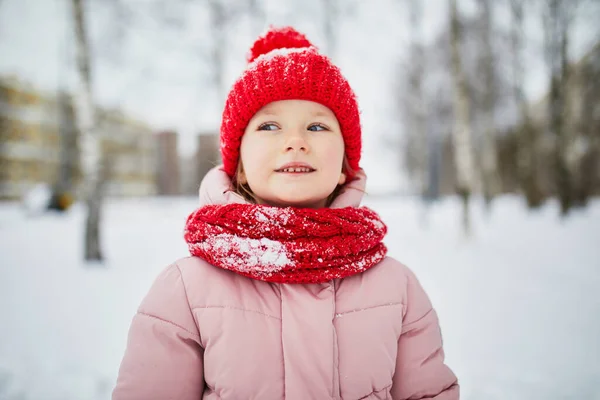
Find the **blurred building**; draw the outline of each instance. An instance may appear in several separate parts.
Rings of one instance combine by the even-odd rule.
[[[71,98],[66,94],[50,95],[40,92],[31,86],[12,78],[0,78],[0,199],[19,199],[36,184],[44,183],[54,186],[58,185],[77,192],[81,178],[79,163],[78,138]],[[118,111],[97,109],[98,125],[106,168],[106,193],[110,196],[142,196],[156,194],[155,174],[156,170],[156,141],[151,129],[139,122],[131,120]]]
[[[20,83],[13,79],[2,79],[0,83],[0,198],[17,199],[38,182],[54,183],[57,179],[59,170],[60,111],[58,98],[44,98],[31,87]]]
[[[157,194],[162,195],[173,196],[181,194],[181,183],[180,162],[178,152],[178,136],[176,132],[170,131],[164,131],[157,134],[157,169],[156,174]]]
[[[109,196],[145,196],[157,194],[157,190],[155,177],[157,165],[157,145],[154,133],[151,129],[142,123],[126,117],[119,110],[99,110],[97,114],[98,122],[98,131],[102,139],[101,144],[104,157],[106,180],[105,193]]]
[[[198,144],[195,156],[194,162],[196,170],[195,178],[196,186],[196,191],[208,171],[220,163],[220,140],[218,132],[202,132],[198,137]]]
[[[196,137],[197,141],[196,150],[190,157],[182,157],[180,161],[182,181],[182,190],[183,194],[193,196],[197,195],[201,182],[208,171],[220,163],[220,151],[219,132],[202,132]]]

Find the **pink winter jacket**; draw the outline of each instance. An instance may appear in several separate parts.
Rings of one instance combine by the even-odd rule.
[[[389,257],[364,273],[320,284],[277,284],[253,280],[213,266],[199,258],[189,257],[175,262],[164,270],[156,280],[133,319],[113,396],[113,400],[136,399],[179,399],[183,400],[216,399],[423,399],[454,400],[459,398],[459,387],[455,375],[444,363],[444,353],[437,315],[414,274],[406,267]],[[216,167],[205,177],[200,190],[201,204],[218,204],[244,201],[241,197],[226,190],[230,183],[223,171]],[[361,174],[334,203],[332,207],[359,206],[362,195],[365,177]]]

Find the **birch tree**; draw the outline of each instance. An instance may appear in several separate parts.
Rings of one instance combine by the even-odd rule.
[[[92,93],[92,82],[89,41],[84,4],[84,0],[71,0],[72,14],[75,30],[78,85],[75,95],[75,105],[76,121],[81,140],[80,164],[83,174],[83,195],[87,211],[85,225],[85,261],[99,261],[103,259],[100,242],[100,224],[102,204],[101,150],[98,136],[94,103]]]
[[[421,0],[410,0],[409,8],[410,12],[410,61],[409,68],[410,72],[409,83],[410,92],[409,96],[408,107],[409,129],[408,134],[413,136],[412,140],[415,153],[414,158],[417,176],[417,182],[419,194],[424,198],[427,194],[430,182],[429,177],[429,163],[430,159],[428,130],[426,124],[426,115],[423,88],[423,77],[425,65],[424,56],[424,47],[422,41],[422,29],[423,5]]]
[[[225,51],[227,47],[227,34],[228,24],[231,16],[230,9],[224,2],[224,0],[208,0],[208,6],[210,17],[210,30],[213,35],[212,45],[210,51],[210,64],[212,68],[213,78],[217,95],[217,104],[225,104],[226,87],[224,78],[225,64],[226,62]]]
[[[453,136],[453,146],[456,171],[456,189],[463,202],[463,227],[466,234],[470,233],[471,227],[469,202],[473,190],[475,177],[471,127],[470,109],[468,87],[464,70],[461,61],[460,45],[461,41],[461,27],[457,7],[456,0],[450,0],[450,36],[453,89],[453,107],[454,113]]]
[[[541,206],[543,199],[538,176],[538,139],[536,131],[533,127],[529,113],[528,101],[524,89],[524,56],[523,52],[525,36],[524,26],[525,8],[529,2],[525,0],[510,0],[511,22],[511,29],[510,33],[512,56],[512,72],[513,94],[518,111],[520,124],[517,130],[517,169],[519,185],[525,197],[528,207],[535,208]]]
[[[338,24],[339,7],[338,0],[323,0],[323,27],[326,44],[326,51],[331,58],[334,58],[337,48],[337,37],[336,28]]]
[[[73,200],[74,192],[74,180],[75,172],[77,167],[79,154],[77,150],[77,129],[74,125],[72,119],[73,115],[71,102],[69,97],[65,92],[60,90],[57,97],[59,142],[59,161],[57,177],[53,185],[51,198],[49,208],[58,211],[64,211],[69,208]]]
[[[350,16],[354,15],[359,4],[359,2],[355,0],[322,0],[323,14],[322,13],[323,30],[325,38],[325,52],[330,58],[335,59],[338,51],[339,41],[339,36],[338,32],[341,22]]]
[[[493,8],[490,0],[479,0],[480,16],[481,27],[482,27],[480,66],[484,76],[485,83],[482,108],[484,127],[483,145],[481,159],[481,163],[483,178],[483,192],[486,203],[489,206],[493,198],[501,192],[500,181],[498,171],[497,151],[496,144],[495,113],[497,94],[497,85],[495,69],[494,70],[495,62],[492,45],[492,29],[493,19],[492,12]]]
[[[567,98],[567,86],[569,77],[568,58],[568,52],[571,24],[578,1],[574,0],[569,1],[561,0],[544,0],[542,14],[543,18],[545,51],[546,60],[550,74],[550,90],[548,102],[548,130],[554,140],[554,153],[553,157],[555,185],[561,208],[561,214],[565,216],[573,205],[573,196],[574,192],[573,183],[574,168],[577,162],[572,155],[576,137],[574,129],[569,129]]]
[[[248,4],[250,15],[252,16],[254,28],[254,36],[258,35],[265,28],[265,24],[267,20],[266,13],[261,0],[249,0]]]
[[[581,118],[579,124],[580,131],[582,135],[582,142],[586,145],[579,170],[580,172],[578,189],[576,195],[576,200],[579,206],[584,206],[588,204],[589,199],[600,191],[600,40],[585,58],[583,68],[580,72],[581,80],[586,83],[585,88],[578,95],[580,99],[582,107]]]

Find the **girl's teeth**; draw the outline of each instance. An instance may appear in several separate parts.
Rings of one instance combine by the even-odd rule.
[[[284,172],[310,172],[310,169],[306,168],[287,168],[282,171]]]

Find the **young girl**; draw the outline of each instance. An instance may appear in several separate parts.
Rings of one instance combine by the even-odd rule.
[[[413,272],[387,255],[383,240],[387,228],[374,211],[359,206],[367,179],[360,167],[361,131],[356,97],[340,71],[301,34],[291,28],[272,29],[256,41],[249,55],[249,64],[228,95],[221,125],[221,149],[223,165],[210,171],[200,186],[201,207],[188,217],[184,234],[192,256],[176,261],[159,276],[134,316],[113,399],[422,399],[455,400],[460,396],[456,377],[445,364],[438,317]]]

